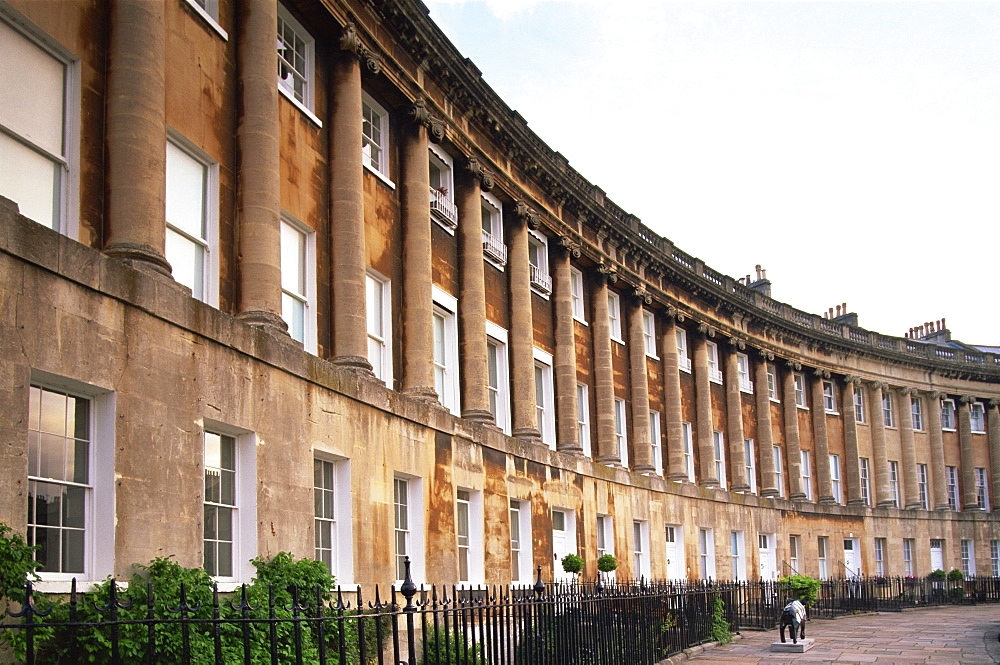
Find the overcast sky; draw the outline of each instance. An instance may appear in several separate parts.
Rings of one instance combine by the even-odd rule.
[[[1000,257],[1000,0],[973,2],[738,2],[630,0],[425,0],[435,21],[503,99],[553,149],[561,152],[584,177],[606,191],[613,201],[684,250],[734,278],[751,274],[759,262],[767,271],[775,298],[814,314],[846,301],[865,328],[899,336],[915,325],[945,317],[955,339],[982,345],[1000,345],[1000,331],[996,330]]]

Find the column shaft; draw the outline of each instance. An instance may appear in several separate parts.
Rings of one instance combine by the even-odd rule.
[[[911,400],[913,389],[904,388],[897,391],[900,427],[901,451],[902,455],[901,466],[904,494],[902,506],[909,510],[921,509],[918,484]]]
[[[811,387],[812,405],[813,445],[816,459],[815,464],[817,476],[817,499],[819,503],[835,503],[835,498],[832,493],[832,487],[825,405],[822,374],[817,373],[808,378]]]
[[[555,376],[557,428],[557,449],[565,452],[583,453],[579,438],[577,390],[577,368],[575,338],[575,325],[572,309],[571,261],[571,250],[565,249],[558,252],[554,263],[553,286],[554,290],[555,340],[554,370]]]
[[[894,503],[891,493],[889,478],[889,466],[887,456],[885,440],[885,421],[883,407],[883,383],[871,383],[869,393],[869,409],[871,416],[870,422],[873,454],[872,467],[875,477],[875,492],[876,506],[880,508],[893,507]]]
[[[1000,400],[992,399],[987,404],[987,409],[991,480],[990,497],[992,511],[1000,511]]]
[[[858,380],[849,377],[843,385],[841,393],[841,411],[843,419],[843,429],[845,457],[842,463],[846,482],[847,498],[847,505],[860,506],[865,505],[861,489],[857,416],[854,399],[854,390]]]
[[[679,359],[676,340],[677,328],[675,316],[668,316],[661,344],[661,356],[663,360],[665,412],[667,439],[667,479],[677,482],[689,482],[684,462],[683,433],[683,421],[681,397]]]
[[[738,352],[735,344],[731,344],[725,359],[725,386],[728,446],[732,480],[730,484],[730,490],[734,492],[748,492],[751,486],[747,477],[746,460],[744,444],[744,433],[742,417],[742,398],[739,384],[738,361]]]
[[[760,495],[766,497],[779,497],[776,481],[774,461],[771,410],[767,379],[767,372],[768,364],[766,358],[761,357],[756,361],[754,370],[757,436],[757,454],[760,477]]]
[[[788,368],[782,377],[782,392],[784,431],[787,457],[788,461],[788,476],[790,496],[791,500],[800,500],[805,499],[806,495],[802,487],[801,464],[801,453],[798,420],[798,408],[796,404],[794,381],[794,372],[793,368]]]
[[[935,511],[951,511],[947,495],[947,483],[943,443],[941,416],[941,394],[935,391],[928,393],[928,402],[927,417],[930,443],[931,459],[931,469],[933,488],[932,504]]]
[[[115,0],[110,7],[110,36],[108,52],[107,113],[107,200],[108,234],[105,253],[135,265],[170,275],[171,268],[165,257],[166,175],[165,74],[165,41],[164,4],[163,0]],[[274,51],[274,30],[272,25],[270,51]]]
[[[632,444],[633,454],[631,466],[634,471],[642,473],[655,473],[656,469],[652,457],[652,449],[650,431],[649,393],[643,322],[643,309],[641,299],[635,298],[633,304],[629,309],[628,334],[631,384],[630,388],[632,420]]]
[[[536,392],[533,347],[532,299],[530,285],[530,269],[528,249],[528,228],[524,219],[515,217],[509,228],[510,243],[507,269],[509,278],[511,334],[510,338],[513,414],[513,436],[527,441],[540,442],[541,438],[536,413]]]
[[[363,194],[363,169],[358,148],[359,138],[362,134],[362,93],[360,64],[355,54],[341,51],[331,58],[330,162],[331,194],[331,227],[330,244],[333,303],[333,326],[332,363],[371,371],[367,349],[366,267],[367,263]]]
[[[489,378],[486,333],[486,302],[482,226],[481,180],[474,174],[467,172],[457,177],[458,237],[460,273],[459,322],[462,371],[462,416],[471,420],[482,422],[493,422],[494,416],[490,409],[488,388]]]
[[[695,383],[696,413],[696,430],[700,469],[699,484],[703,486],[719,486],[720,482],[715,469],[713,438],[713,422],[708,358],[706,337],[702,334],[694,335],[694,353],[693,364]]]
[[[423,124],[413,122],[402,130],[402,167],[401,208],[404,233],[403,256],[403,320],[404,372],[402,384],[403,392],[418,398],[430,400],[439,399],[435,387],[432,282],[432,257],[429,182],[429,164],[427,131]]]
[[[621,460],[615,445],[615,434],[614,393],[607,280],[601,274],[592,293],[592,309],[593,313],[592,328],[594,352],[594,382],[597,428],[596,461],[605,464],[619,464]]]
[[[975,462],[971,424],[971,414],[970,405],[973,400],[968,396],[964,396],[959,399],[958,410],[959,440],[960,444],[961,486],[962,510],[979,510],[975,476]]]

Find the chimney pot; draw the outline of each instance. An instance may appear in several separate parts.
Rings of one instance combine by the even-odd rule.
[[[941,320],[942,328],[945,329],[947,328],[945,320],[945,318],[942,318]]]

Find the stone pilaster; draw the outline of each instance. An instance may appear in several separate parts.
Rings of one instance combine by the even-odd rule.
[[[770,395],[768,390],[767,375],[768,363],[775,357],[770,352],[760,351],[754,366],[755,398],[756,406],[757,454],[760,477],[760,495],[764,497],[779,497],[775,473]]]
[[[729,348],[725,356],[725,382],[728,453],[730,464],[732,480],[730,484],[730,490],[734,492],[749,492],[751,488],[746,471],[746,461],[744,443],[745,439],[742,418],[742,400],[739,381],[737,356],[741,349],[746,347],[744,342],[735,338],[730,338]]]
[[[662,336],[661,355],[663,362],[665,412],[667,439],[667,479],[676,482],[690,482],[685,468],[683,441],[683,416],[681,398],[679,359],[676,340],[678,319],[683,320],[683,315],[670,307],[667,313],[665,329]]]
[[[947,483],[941,417],[941,398],[945,395],[936,391],[927,392],[927,416],[931,457],[932,497],[931,502],[935,511],[951,511],[947,495]]]
[[[847,376],[841,390],[841,410],[843,421],[843,430],[845,458],[842,462],[846,484],[846,493],[847,505],[854,506],[863,506],[867,505],[864,500],[861,487],[860,465],[859,461],[860,455],[857,424],[857,414],[854,399],[854,390],[862,382],[857,376]]]
[[[333,303],[333,324],[332,363],[370,373],[371,369],[367,351],[366,254],[363,190],[363,171],[358,144],[362,131],[362,95],[360,55],[362,51],[353,24],[348,24],[341,35],[340,52],[332,54],[331,65],[329,135],[330,139],[331,237],[330,248]]]
[[[707,344],[706,336],[714,336],[714,331],[702,324],[694,336],[693,370],[695,382],[696,416],[696,436],[700,466],[699,485],[713,487],[719,486],[720,482],[715,470],[713,440],[713,422]]]
[[[404,372],[402,384],[403,392],[413,397],[430,401],[438,400],[434,375],[434,342],[432,285],[433,281],[429,181],[429,155],[428,132],[424,123],[414,118],[402,128],[402,184],[400,193],[403,233],[403,348]]]
[[[811,389],[812,404],[813,448],[815,452],[815,465],[817,477],[817,499],[819,503],[836,503],[832,491],[832,485],[825,403],[823,389],[824,380],[829,379],[830,375],[828,371],[817,368],[808,379]]]
[[[594,354],[594,382],[596,413],[596,462],[613,465],[621,462],[615,443],[614,393],[609,311],[608,281],[617,281],[617,273],[611,268],[600,265],[592,294],[592,308],[593,314],[592,327]]]
[[[801,452],[798,421],[798,407],[795,400],[794,373],[801,369],[801,364],[789,360],[782,375],[782,398],[785,444],[785,450],[788,462],[788,475],[790,498],[794,500],[803,500],[807,497],[802,487],[801,464]]]
[[[524,214],[514,214],[509,225],[509,258],[507,266],[509,281],[511,327],[509,341],[511,359],[513,435],[525,441],[538,443],[542,440],[536,413],[536,393],[533,348],[532,297],[530,287],[530,269],[528,249],[529,230],[527,224],[529,212],[526,207],[518,206],[518,210]]]
[[[974,397],[967,395],[960,397],[957,409],[960,450],[961,502],[963,511],[968,510],[979,510],[978,498],[976,490],[975,463],[971,425],[971,403],[975,401]]]
[[[633,452],[631,468],[638,473],[655,473],[656,469],[652,456],[652,448],[650,430],[649,393],[643,323],[643,305],[651,303],[652,299],[641,286],[634,289],[629,309],[628,328],[631,409],[632,417],[632,435],[631,440]]]
[[[106,130],[107,152],[107,212],[108,233],[105,252],[138,268],[171,275],[171,267],[165,257],[166,172],[165,73],[165,3],[161,0],[115,0],[110,3],[110,31],[107,66],[108,70]],[[274,30],[271,26],[270,49],[274,57]],[[251,3],[250,13],[257,19],[256,5]],[[274,66],[271,79],[274,88]]]
[[[987,415],[990,461],[991,481],[990,494],[992,512],[1000,511],[1000,399],[993,398],[987,402]]]
[[[461,279],[458,316],[462,370],[462,416],[471,420],[490,423],[495,419],[489,407],[487,346],[486,339],[486,300],[482,229],[482,190],[492,188],[494,175],[483,167],[477,158],[471,157],[457,175],[457,190],[459,263]]]
[[[572,307],[571,260],[580,256],[579,246],[564,235],[559,241],[553,271],[553,294],[555,322],[555,347],[554,362],[557,426],[557,449],[566,453],[582,454],[582,448],[579,440],[577,386],[577,368],[574,321]]]
[[[870,382],[869,387],[869,409],[871,416],[870,421],[873,457],[872,462],[872,469],[874,473],[875,496],[876,506],[880,508],[893,507],[894,503],[891,493],[889,478],[889,466],[887,456],[885,438],[885,424],[883,406],[883,391],[889,388],[886,384],[879,382]]]
[[[913,388],[903,387],[897,390],[899,413],[899,421],[902,458],[901,467],[904,494],[902,505],[908,510],[914,510],[922,508],[919,498],[919,493],[912,414],[911,399],[915,392]]]

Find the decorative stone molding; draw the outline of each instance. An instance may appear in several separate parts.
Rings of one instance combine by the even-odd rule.
[[[907,396],[911,396],[911,397],[917,393],[917,389],[908,386],[898,387],[897,391],[900,395]]]
[[[516,217],[525,221],[529,229],[533,230],[537,230],[540,224],[540,217],[538,212],[528,206],[527,202],[522,199],[518,199],[514,205],[514,213]]]
[[[479,181],[480,188],[485,191],[491,191],[495,184],[495,176],[492,171],[483,166],[477,157],[472,156],[467,159],[465,167],[466,173]]]
[[[927,393],[928,397],[933,400],[939,400],[945,397],[947,394],[941,391],[933,390]]]
[[[995,408],[1000,407],[1000,398],[990,398],[987,403],[989,408],[991,409]]]
[[[745,340],[739,338],[732,335],[729,339],[729,344],[733,347],[741,351],[746,349],[746,344]]]
[[[850,384],[857,387],[862,385],[863,381],[860,376],[854,375],[844,375],[844,379],[845,383]]]
[[[870,388],[874,390],[875,389],[885,391],[890,387],[887,383],[878,381],[869,380],[867,383]]]
[[[632,294],[634,298],[640,302],[648,305],[652,303],[652,296],[648,292],[644,286],[640,284],[640,285],[634,287]]]
[[[814,368],[814,373],[817,378],[822,379],[830,379],[831,375],[830,371],[822,368]]]
[[[763,349],[758,349],[758,355],[761,361],[768,362],[773,361],[775,357],[773,353],[767,350]]]
[[[700,323],[697,328],[697,331],[702,334],[707,336],[709,338],[714,338],[716,334],[716,331],[708,325],[704,323]]]
[[[605,278],[611,284],[617,283],[618,279],[617,267],[604,263],[603,257],[601,261],[596,267],[596,272]]]
[[[445,135],[445,126],[442,120],[432,115],[428,109],[424,100],[417,98],[411,105],[407,112],[407,121],[414,124],[420,124],[426,127],[428,131],[428,137],[433,143],[438,143],[444,139]]]
[[[380,74],[382,70],[381,58],[375,53],[363,45],[357,33],[356,27],[353,22],[348,22],[343,29],[340,40],[340,49],[349,52],[356,54],[364,63],[368,70],[374,75]]]
[[[684,322],[686,318],[685,314],[681,312],[676,308],[672,306],[668,306],[665,311],[666,316],[673,318],[678,322]]]
[[[786,363],[787,367],[792,371],[799,371],[802,369],[802,365],[800,362],[792,360],[787,360]]]
[[[978,400],[974,396],[970,395],[962,395],[959,399],[960,403],[965,404],[970,404],[975,402]]]
[[[579,258],[581,255],[581,245],[573,240],[568,235],[560,235],[557,240],[557,246],[573,258]]]

